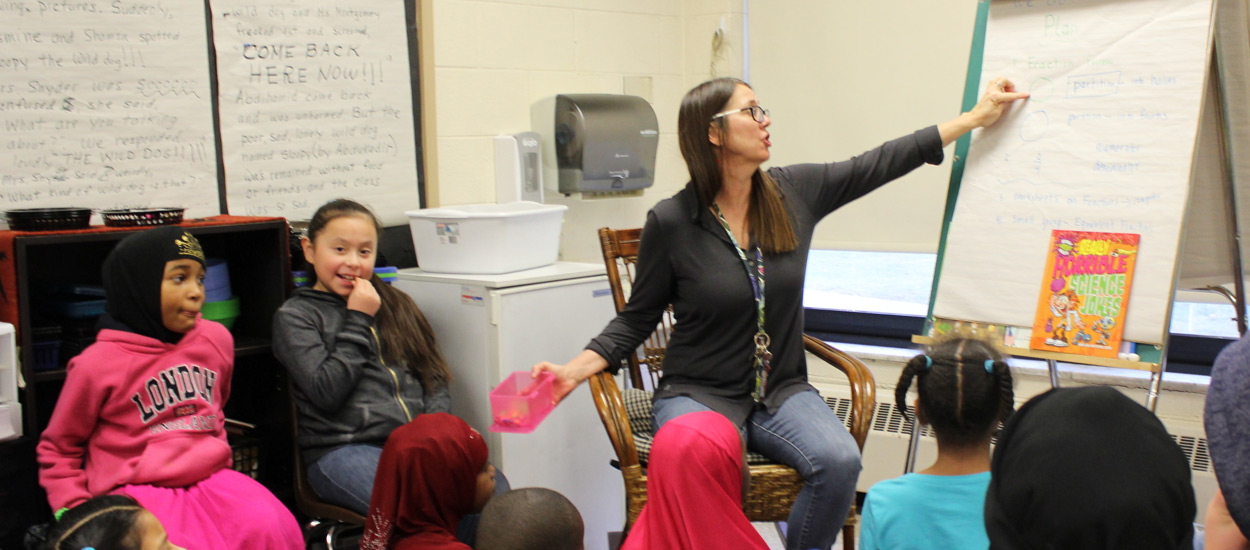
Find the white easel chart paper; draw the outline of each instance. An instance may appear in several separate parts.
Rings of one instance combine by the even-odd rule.
[[[1139,266],[1125,325],[1126,340],[1159,344],[1166,330],[1177,251],[1189,190],[1192,159],[1208,63],[1212,0],[1071,0],[1053,3],[1035,0],[994,2],[989,9],[980,85],[1000,75],[1011,79],[1032,97],[1015,105],[996,125],[974,132],[949,232],[933,314],[937,317],[980,321],[1013,326],[1031,326],[1049,234],[1053,229],[1141,233]]]

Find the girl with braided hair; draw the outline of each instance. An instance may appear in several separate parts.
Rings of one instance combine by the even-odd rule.
[[[913,379],[917,381],[918,399],[914,402],[918,423],[931,425],[938,441],[938,458],[928,469],[875,484],[868,492],[863,511],[860,548],[864,550],[984,549],[989,547],[983,512],[987,488],[990,481],[990,440],[1000,423],[1010,416],[1014,408],[1014,394],[1011,373],[1003,355],[986,341],[961,337],[940,342],[906,364],[895,390],[896,404],[901,411],[906,411],[906,398]]]
[[[48,534],[43,550],[80,550],[86,548],[97,550],[186,550],[169,542],[163,527],[159,520],[130,497],[122,495],[105,495],[90,499],[63,514]]]

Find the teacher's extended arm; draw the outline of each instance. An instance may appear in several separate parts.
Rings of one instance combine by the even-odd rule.
[[[572,360],[564,365],[559,365],[545,361],[532,366],[532,376],[537,376],[545,370],[555,375],[555,379],[553,387],[553,398],[557,403],[574,390],[582,382],[608,367],[609,362],[597,353],[588,349],[583,351]]]
[[[998,120],[1010,104],[1016,100],[1029,97],[1028,92],[1016,92],[1014,83],[1004,77],[997,77],[989,81],[984,94],[972,109],[949,121],[939,124],[938,128],[943,146],[948,145],[966,133],[976,128],[988,126]]]

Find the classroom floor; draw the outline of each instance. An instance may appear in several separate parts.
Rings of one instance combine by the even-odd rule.
[[[781,534],[776,523],[753,523],[753,525],[767,544],[770,550],[784,550],[785,546],[784,539]],[[834,550],[842,550],[842,538],[840,534],[833,547]]]
[[[784,540],[781,535],[776,523],[753,523],[753,525],[768,545],[771,550],[785,550]]]
[[[770,550],[785,550],[784,541],[776,523],[753,523],[753,525],[767,544]],[[358,550],[359,538],[359,533],[348,533],[341,540],[342,544],[334,550]],[[323,550],[326,545],[314,543],[309,547],[312,549]],[[841,550],[841,536],[832,547],[837,550]],[[615,544],[620,544],[614,541],[609,541],[610,550],[617,550]]]

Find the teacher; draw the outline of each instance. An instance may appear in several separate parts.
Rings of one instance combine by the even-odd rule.
[[[808,253],[815,225],[829,213],[926,163],[937,164],[943,160],[943,147],[973,129],[994,123],[1013,101],[1026,97],[1008,79],[994,78],[975,108],[947,122],[893,140],[850,160],[825,164],[804,164],[760,170],[770,156],[769,115],[745,81],[722,77],[699,85],[685,95],[679,110],[678,138],[691,178],[685,189],[651,209],[641,236],[635,280],[628,304],[582,352],[567,364],[539,363],[532,368],[535,375],[546,370],[556,375],[555,396],[561,399],[591,375],[611,366],[615,370],[655,328],[667,305],[672,304],[676,326],[669,342],[654,403],[656,429],[682,414],[711,410],[728,417],[752,450],[796,469],[806,481],[789,516],[786,548],[794,550],[830,549],[851,506],[861,465],[855,440],[807,380],[802,299]]]

